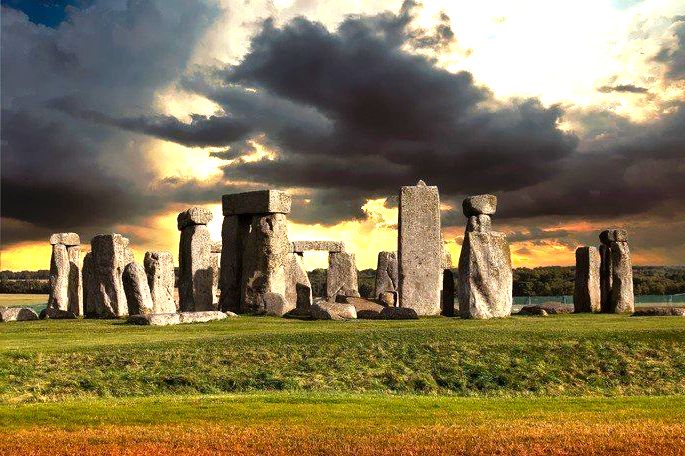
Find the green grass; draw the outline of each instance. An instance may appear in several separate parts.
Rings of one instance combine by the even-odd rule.
[[[18,322],[0,325],[0,402],[48,401],[79,397],[117,397],[274,391],[431,394],[467,396],[569,396],[673,395],[685,393],[685,319],[669,317],[640,318],[617,315],[567,315],[544,318],[524,317],[485,321],[433,318],[410,321],[388,321],[308,322],[266,317],[244,317],[205,324],[158,327],[129,326],[120,321],[83,320]]]
[[[0,293],[0,307],[30,307],[38,311],[45,307],[48,300],[48,294],[4,294]]]

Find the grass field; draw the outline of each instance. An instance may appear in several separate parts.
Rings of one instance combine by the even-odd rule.
[[[0,325],[0,425],[6,432],[0,438],[0,454],[211,454],[230,450],[234,454],[456,454],[520,453],[529,454],[685,454],[685,319],[670,317],[633,317],[618,315],[563,315],[544,318],[522,317],[486,321],[428,318],[415,321],[301,321],[264,317],[244,317],[205,324],[139,328],[120,321],[79,320],[18,322]]]

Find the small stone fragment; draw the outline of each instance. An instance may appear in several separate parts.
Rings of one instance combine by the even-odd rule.
[[[0,307],[0,322],[21,321],[38,320],[39,316],[34,310],[30,308],[20,307]]]

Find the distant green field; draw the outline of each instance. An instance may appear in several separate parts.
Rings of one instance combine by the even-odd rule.
[[[43,307],[47,304],[48,298],[48,294],[0,294],[0,307],[13,307],[22,306],[35,308],[38,307]]]

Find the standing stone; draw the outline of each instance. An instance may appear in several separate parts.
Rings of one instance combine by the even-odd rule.
[[[491,231],[491,216],[483,214],[469,216],[467,222],[466,231],[485,232]]]
[[[438,315],[440,311],[441,295],[440,297],[441,265],[443,251],[440,220],[440,204],[438,190],[436,186],[427,186],[422,180],[417,185],[402,187],[399,196],[399,236],[398,240],[399,306],[414,309],[418,315]]]
[[[610,302],[612,283],[611,251],[609,245],[603,244],[599,245],[600,265],[600,307],[602,313],[610,313]]]
[[[211,266],[214,273],[213,275],[212,290],[213,308],[218,309],[219,307],[219,286],[218,288],[220,273],[220,260],[222,248],[222,245],[220,241],[213,241],[211,245]]]
[[[463,207],[463,212],[466,217],[485,215],[492,215],[496,213],[497,199],[495,195],[485,194],[481,195],[470,196],[464,199],[462,207]]]
[[[397,300],[398,274],[398,267],[397,252],[380,251],[378,255],[376,274],[375,278],[374,299],[381,299],[385,297],[385,293],[391,293],[394,297],[391,305],[395,305]]]
[[[612,282],[609,311],[613,313],[630,313],[634,312],[634,304],[633,281],[632,264],[629,250],[627,242],[615,241],[610,244],[611,258]]]
[[[212,291],[214,279],[214,270],[212,266],[211,241],[209,231],[206,225],[201,223],[211,219],[211,212],[201,208],[192,208],[179,214],[178,219],[178,227],[181,231],[179,247],[179,311],[203,311],[216,310],[212,296]]]
[[[335,300],[337,295],[359,297],[357,274],[355,256],[353,253],[341,252],[329,252],[329,263],[326,284],[326,295],[328,300]]]
[[[124,270],[122,279],[128,307],[128,315],[150,314],[154,312],[153,303],[144,267],[134,262],[127,264]]]
[[[452,258],[450,253],[445,250],[443,256],[442,266],[443,270],[441,288],[441,315],[451,317],[455,314],[454,302],[455,296],[455,292],[454,275],[452,271]]]
[[[54,244],[52,248],[52,253],[50,265],[50,293],[48,299],[48,307],[65,311],[69,309],[69,285],[70,263],[66,245],[60,244]]]
[[[220,258],[220,275],[219,279],[220,297],[220,307],[222,311],[228,311],[239,312],[241,307],[241,294],[242,274],[243,254],[246,240],[249,235],[252,217],[249,215],[228,215],[224,214],[224,218],[222,228],[222,250]]]
[[[84,255],[83,262],[82,273],[83,285],[84,317],[91,318],[97,317],[96,307],[97,299],[97,285],[95,281],[95,273],[92,253],[89,252]]]
[[[124,268],[130,261],[130,256],[128,250],[128,240],[118,233],[96,235],[91,241],[91,248],[93,268],[93,286],[95,291],[93,292],[95,316],[102,318],[117,318],[127,316],[128,308],[122,278]]]
[[[576,260],[574,291],[574,312],[578,313],[585,312],[599,312],[601,308],[600,283],[600,268],[601,260],[599,250],[595,247],[578,247],[575,252]]]
[[[288,276],[288,270],[291,263],[291,245],[288,240],[287,233],[287,220],[285,214],[279,213],[253,216],[249,234],[245,239],[242,260],[241,303],[241,310],[248,313],[263,314],[267,312],[267,303],[264,296],[268,293],[280,294],[285,301],[286,293],[286,283]],[[282,315],[295,308],[295,303],[291,302],[284,306]]]
[[[174,285],[175,279],[174,272],[173,255],[169,252],[159,251],[157,252],[146,252],[144,259],[144,267],[153,304],[153,313],[157,314],[178,312],[177,306],[174,299]]]
[[[309,309],[312,303],[312,287],[304,264],[304,260],[302,254],[292,253],[289,255],[290,263],[288,270],[288,275],[285,300],[292,305],[294,302],[296,309]]]
[[[77,316],[84,316],[83,301],[83,289],[82,266],[80,258],[80,243],[79,245],[67,246],[67,252],[70,264],[69,273],[69,305],[67,310],[71,311]]]

